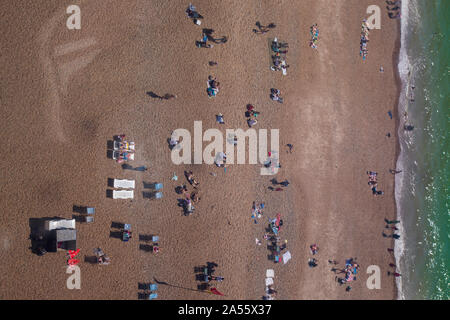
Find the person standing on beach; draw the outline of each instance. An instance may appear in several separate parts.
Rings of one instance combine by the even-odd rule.
[[[396,231],[399,229],[397,227],[393,226],[386,225],[385,228],[388,229],[390,229],[388,228],[395,230]]]
[[[168,100],[176,98],[177,96],[172,94],[166,93],[161,99],[161,100],[165,99],[163,100]]]
[[[290,184],[288,180],[286,180],[279,183],[279,184],[285,187],[286,187]]]
[[[290,144],[285,145],[289,148],[289,153],[292,153],[293,147],[293,146],[294,145]]]
[[[385,222],[388,224],[396,224],[401,222],[397,220],[389,220],[385,218]]]

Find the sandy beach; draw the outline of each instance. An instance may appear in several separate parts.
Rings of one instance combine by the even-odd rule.
[[[158,291],[159,299],[261,299],[264,294],[265,269],[275,269],[276,299],[395,299],[397,294],[393,277],[386,276],[395,258],[386,250],[393,247],[393,239],[383,238],[384,218],[395,219],[394,178],[388,170],[395,167],[397,151],[396,139],[398,21],[387,18],[385,1],[373,0],[332,1],[295,0],[249,1],[197,1],[193,3],[204,18],[200,27],[186,17],[185,10],[189,3],[181,1],[48,1],[43,5],[28,0],[1,5],[2,65],[0,104],[6,147],[1,164],[1,197],[0,244],[1,273],[0,299],[139,299],[138,285],[157,279],[182,288],[160,285]],[[193,134],[194,121],[202,121],[203,129],[246,129],[245,107],[251,103],[260,113],[256,129],[280,129],[280,168],[276,176],[260,176],[261,165],[229,165],[226,171],[213,165],[173,165],[167,140],[174,129],[185,128]],[[72,218],[74,205],[88,205],[96,208],[95,223],[77,225],[78,246],[81,250],[81,290],[67,290],[66,258],[64,252],[49,253],[41,257],[31,253],[29,218],[54,217]],[[267,218],[274,218],[279,212],[284,222],[280,237],[287,239],[292,258],[286,265],[268,260],[267,243],[257,247],[254,238],[263,239]],[[121,132],[136,143],[136,159],[129,165],[149,167],[147,172],[125,170],[107,156],[107,141]],[[200,200],[192,216],[185,216],[177,203],[176,187],[187,182],[183,173],[191,169],[200,183]],[[194,268],[208,261],[217,262],[216,274],[226,279],[216,287],[227,296],[222,297],[198,291]],[[368,16],[365,9],[373,3],[381,7],[381,29],[371,31],[367,61],[362,61],[359,53],[361,21]],[[349,257],[356,258],[361,267],[350,292],[336,282],[328,260],[338,260],[340,268]],[[289,43],[287,76],[269,69],[268,39],[276,37]],[[136,179],[134,200],[115,200],[106,197],[108,178]],[[201,39],[203,28],[213,28],[216,36],[228,36],[228,41],[208,49],[195,47],[195,41]],[[82,11],[82,30],[67,30],[65,9],[71,4],[78,4]],[[128,243],[110,237],[112,221],[132,224],[133,237]],[[157,256],[140,249],[140,235],[159,234],[161,251]],[[366,268],[375,264],[381,268],[381,290],[368,290]],[[164,199],[152,200],[143,197],[144,184],[163,182]],[[98,246],[111,257],[111,265],[103,266],[84,262]],[[367,170],[378,172],[379,187],[385,195],[374,197],[367,183]],[[216,98],[207,98],[206,85],[209,74],[220,81],[220,91]],[[255,224],[251,218],[252,201],[265,202],[264,216]],[[309,47],[309,29],[316,22],[320,31],[317,51]],[[252,33],[256,21],[276,23],[276,28],[265,34]],[[317,268],[308,268],[309,246],[315,242],[319,247]],[[282,193],[269,190],[273,178],[291,183]],[[269,98],[270,88],[280,88],[285,103],[279,104]],[[147,92],[176,94],[176,99],[162,100],[151,97]],[[214,117],[220,112],[224,115],[225,125],[217,124]],[[287,143],[294,145],[292,154],[287,152]],[[218,66],[208,66],[209,60],[218,62]],[[179,181],[170,181],[175,171]],[[391,121],[388,111],[395,115]]]

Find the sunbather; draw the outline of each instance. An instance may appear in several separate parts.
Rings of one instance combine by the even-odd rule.
[[[248,119],[247,122],[249,127],[251,127],[257,124],[257,120],[255,119]]]
[[[195,187],[197,187],[199,184],[200,183],[196,181],[194,176],[192,172],[193,171],[188,171],[190,172],[185,172],[187,180],[189,181],[189,183]]]

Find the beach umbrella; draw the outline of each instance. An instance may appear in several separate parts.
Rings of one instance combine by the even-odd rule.
[[[291,259],[291,255],[289,251],[288,251],[284,254],[283,255],[283,263],[285,264]]]

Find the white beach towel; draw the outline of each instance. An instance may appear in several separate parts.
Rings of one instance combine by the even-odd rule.
[[[289,251],[288,251],[284,254],[283,255],[283,263],[285,264],[291,259],[291,255]]]
[[[113,190],[113,199],[133,199],[134,197],[134,191],[132,190]]]
[[[273,278],[266,278],[265,281],[266,286],[269,286],[273,284],[274,283]]]
[[[129,189],[134,189],[135,187],[135,180],[119,179],[114,179],[114,188]]]

